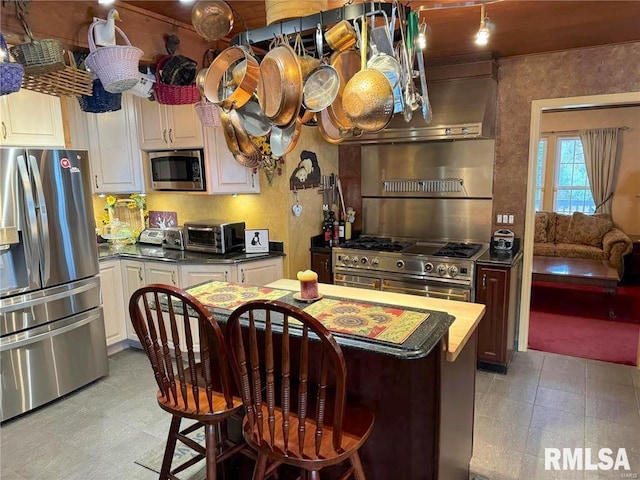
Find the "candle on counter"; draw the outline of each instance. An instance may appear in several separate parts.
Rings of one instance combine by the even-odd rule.
[[[318,274],[310,269],[305,271],[299,271],[297,274],[297,278],[300,282],[300,294],[303,299],[314,299],[319,297],[318,286]]]

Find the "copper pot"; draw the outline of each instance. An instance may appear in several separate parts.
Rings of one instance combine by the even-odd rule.
[[[329,109],[325,109],[317,114],[318,128],[322,136],[327,142],[335,145],[343,142],[350,134],[336,126],[332,121],[329,114]]]
[[[302,124],[297,118],[296,121],[290,126],[282,128],[275,126],[272,129],[270,139],[270,143],[272,154],[276,157],[281,157],[292,151],[296,145],[301,132]]]
[[[225,111],[221,110],[219,113],[220,121],[226,144],[228,148],[232,155],[240,154],[240,148],[237,139],[235,131],[230,117],[231,111]]]
[[[287,44],[282,44],[269,51],[265,56],[260,65],[257,89],[258,102],[266,116],[277,126],[290,126],[297,117],[302,102],[303,82],[302,72],[295,51]]]
[[[348,50],[356,45],[357,39],[356,33],[354,27],[347,20],[342,20],[335,25],[325,33],[325,39],[330,48],[336,51]]]
[[[258,62],[245,46],[233,46],[226,49],[214,59],[207,72],[205,79],[204,93],[208,100],[226,110],[242,107],[251,99],[257,86],[260,69]],[[237,85],[230,79],[231,75],[236,76]],[[244,67],[235,69],[244,62]]]

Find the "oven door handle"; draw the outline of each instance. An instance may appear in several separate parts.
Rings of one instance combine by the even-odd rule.
[[[339,280],[337,283],[343,286],[353,286],[363,288],[379,289],[380,283],[381,282],[377,281],[377,280],[370,284],[361,283],[357,282],[352,282],[345,280]]]
[[[383,291],[387,290],[391,290],[396,291],[400,293],[410,294],[414,294],[424,296],[426,295],[434,297],[440,297],[446,299],[460,299],[460,301],[469,302],[469,297],[468,293],[460,294],[449,292],[444,292],[436,290],[420,290],[402,287],[394,287],[390,286],[385,282],[383,282]]]

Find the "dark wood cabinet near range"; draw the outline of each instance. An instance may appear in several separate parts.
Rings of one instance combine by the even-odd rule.
[[[332,265],[332,255],[329,248],[329,253],[323,252],[311,252],[311,270],[315,271],[318,275],[318,280],[320,283],[333,284]]]
[[[522,272],[522,254],[516,254],[513,259],[509,258],[502,262],[495,261],[497,257],[493,256],[493,262],[480,263],[482,259],[478,261],[476,280],[476,302],[486,305],[486,312],[478,328],[478,368],[506,373],[516,347],[517,324],[519,315],[520,291]]]

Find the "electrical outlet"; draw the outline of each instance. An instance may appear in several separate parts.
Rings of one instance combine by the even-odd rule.
[[[502,224],[503,222],[503,216],[502,214],[498,214],[497,217],[497,224]]]
[[[509,215],[508,216],[508,223],[510,224],[514,224],[514,216],[515,215],[511,214]]]

